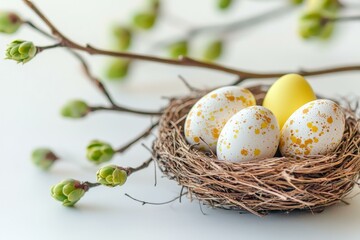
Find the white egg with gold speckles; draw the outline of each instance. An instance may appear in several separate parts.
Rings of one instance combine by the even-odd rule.
[[[247,107],[255,105],[256,103],[254,96],[250,91],[244,88],[236,86],[227,86],[215,90],[202,97],[191,109],[186,118],[184,130],[186,139],[189,144],[195,145],[195,148],[206,151],[210,150],[215,152],[219,135],[223,127],[230,118],[239,111]]]
[[[280,150],[283,156],[296,156],[319,155],[323,155],[334,151],[341,141],[345,127],[345,117],[340,107],[333,101],[324,99],[320,99],[307,103],[298,109],[289,117],[281,131],[280,146]]]
[[[270,158],[274,156],[278,147],[280,135],[279,125],[273,113],[265,107],[259,106],[252,106],[242,110],[229,119],[221,132],[217,146],[217,156],[219,160],[226,160],[234,162],[267,158]]]

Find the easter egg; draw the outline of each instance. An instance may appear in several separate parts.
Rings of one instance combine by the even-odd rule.
[[[305,104],[316,99],[316,97],[311,87],[307,81],[301,76],[297,74],[289,74],[283,76],[276,81],[271,87],[268,91],[263,102],[263,106],[271,110],[276,117],[278,121],[280,128],[280,130],[286,121],[291,115],[294,112],[300,107]]]
[[[276,119],[272,112],[264,107],[260,106],[252,106],[242,110],[230,118],[221,132],[217,146],[217,156],[219,160],[226,160],[234,162],[247,161],[245,160],[269,158],[274,156],[278,148],[280,133],[279,127]]]
[[[195,148],[202,150],[208,150],[215,151],[218,138],[223,127],[230,117],[242,109],[256,104],[255,98],[250,91],[244,88],[236,86],[227,86],[215,90],[202,97],[191,109],[187,116],[184,129],[185,137],[188,143],[194,145]]]
[[[341,141],[345,127],[345,117],[340,107],[334,101],[320,99],[307,103],[292,114],[285,124],[281,131],[280,146],[280,150],[283,156],[295,156],[318,155],[324,155],[333,151],[334,151]]]

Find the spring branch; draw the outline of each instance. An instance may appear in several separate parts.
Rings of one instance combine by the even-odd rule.
[[[159,63],[183,66],[195,67],[215,70],[239,76],[243,79],[268,78],[276,78],[294,71],[288,71],[268,73],[258,73],[234,69],[217,64],[204,62],[193,59],[187,57],[183,57],[177,60],[157,57],[153,56],[111,51],[100,49],[89,45],[83,46],[71,40],[60,32],[44,14],[29,0],[23,0],[43,21],[51,30],[54,36],[56,36],[62,45],[68,48],[86,52],[93,55],[102,55],[115,57],[128,58]],[[305,76],[310,76],[327,74],[341,72],[356,71],[360,71],[360,65],[353,65],[349,66],[344,66],[320,69],[319,70],[305,71],[304,70],[297,72]]]

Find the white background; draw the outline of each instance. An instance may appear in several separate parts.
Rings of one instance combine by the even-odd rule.
[[[106,104],[106,101],[81,73],[78,63],[62,49],[46,51],[24,66],[8,61],[0,60],[0,162],[0,239],[34,239],[38,240],[79,239],[233,239],[359,239],[360,209],[360,197],[352,199],[349,206],[340,205],[326,209],[324,213],[313,215],[309,213],[276,214],[261,218],[247,214],[203,208],[206,215],[202,215],[197,201],[190,202],[184,198],[181,204],[177,202],[161,206],[144,206],[125,197],[124,192],[144,200],[159,202],[171,199],[179,194],[180,187],[174,182],[158,176],[158,185],[154,188],[154,170],[153,165],[141,173],[133,175],[123,187],[113,189],[101,187],[89,191],[76,208],[64,208],[50,197],[49,186],[65,178],[94,181],[97,168],[88,163],[84,155],[86,144],[94,138],[105,140],[118,147],[150,125],[150,119],[127,114],[109,113],[97,113],[79,121],[62,119],[59,115],[59,109],[68,99],[81,98],[92,104]],[[329,42],[315,41],[304,42],[297,35],[296,29],[299,11],[295,10],[253,28],[239,31],[232,35],[227,46],[226,57],[221,59],[221,63],[233,67],[258,71],[293,71],[301,68],[312,69],[328,66],[360,63],[360,22],[339,24],[334,38]],[[200,87],[227,84],[235,77],[212,71],[138,62],[126,82],[107,84],[118,103],[138,108],[155,110],[167,103],[160,97],[186,94],[187,90],[177,78],[180,73],[194,85]],[[38,4],[63,32],[79,42],[108,48],[110,27],[113,23],[127,23],[133,12],[141,6],[142,1],[90,0],[36,0]],[[200,0],[194,1],[166,0],[164,6],[168,15],[176,16],[196,25],[229,22],[271,9],[284,3],[284,1],[242,1],[226,14],[218,13],[214,7],[214,1]],[[360,72],[354,72],[307,78],[317,92],[328,96],[359,95],[360,81]],[[179,34],[180,27],[164,20],[153,32],[140,34],[136,44],[136,51],[151,52],[150,44]],[[30,151],[36,146],[49,146],[64,159],[48,173],[44,173],[33,167],[29,159]],[[126,166],[135,166],[148,158],[149,154],[142,146],[136,146],[127,153],[114,159],[114,163]],[[0,35],[0,49],[4,50],[8,42],[15,38],[22,38],[34,41],[38,46],[51,43],[24,27],[14,36]],[[0,9],[12,9],[40,24],[38,18],[19,0],[0,0]],[[101,57],[92,57],[91,62],[94,72],[102,77],[107,60]],[[348,10],[343,14],[360,13],[360,7]]]

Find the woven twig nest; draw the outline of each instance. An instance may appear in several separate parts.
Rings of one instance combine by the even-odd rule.
[[[342,142],[334,152],[325,156],[302,159],[289,158],[281,156],[267,159],[249,161],[237,163],[217,160],[211,153],[205,153],[195,149],[187,143],[184,137],[183,126],[187,114],[201,96],[195,96],[172,100],[161,119],[159,127],[159,135],[153,146],[155,156],[162,172],[171,179],[175,180],[186,189],[191,199],[195,198],[212,207],[230,209],[241,211],[247,211],[257,215],[261,215],[274,211],[280,211],[307,210],[315,212],[321,211],[326,207],[343,201],[357,183],[359,178],[360,164],[360,120],[356,114],[358,104],[352,110],[350,105],[342,108],[346,116],[346,126]],[[266,92],[266,86],[256,86],[248,88],[256,98],[260,105]]]

